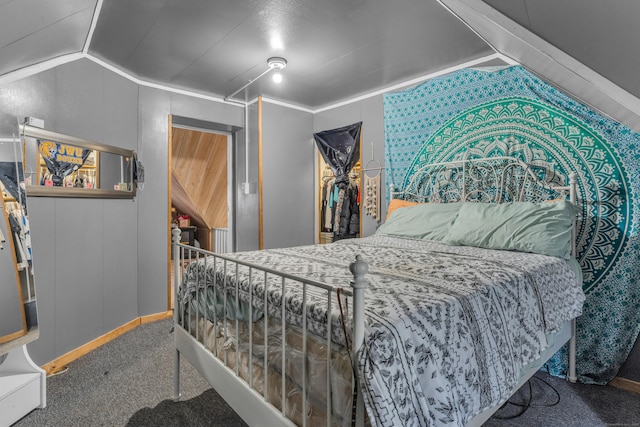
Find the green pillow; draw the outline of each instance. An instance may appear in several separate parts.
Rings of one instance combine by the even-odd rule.
[[[403,236],[429,240],[442,240],[446,235],[454,221],[462,203],[421,203],[414,206],[409,206],[394,210],[384,224],[383,223],[375,233]]]
[[[517,202],[501,204],[485,203],[464,203],[461,208],[454,223],[442,242],[452,245],[461,245],[497,249],[522,251],[561,257],[566,259],[570,258],[572,224],[578,210],[571,202],[565,201],[558,202],[546,202],[538,204],[527,202]]]

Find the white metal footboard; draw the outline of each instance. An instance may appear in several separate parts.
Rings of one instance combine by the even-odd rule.
[[[327,312],[326,357],[326,394],[319,399],[325,402],[326,426],[336,425],[335,415],[332,411],[332,347],[336,346],[332,341],[332,323],[330,319],[333,301],[340,296],[336,287],[253,264],[185,245],[180,243],[180,229],[173,229],[173,253],[181,255],[174,258],[175,307],[174,312],[175,334],[175,369],[174,400],[180,399],[180,355],[184,354],[189,361],[243,419],[251,426],[268,426],[297,425],[288,416],[290,412],[287,403],[292,386],[289,382],[286,332],[291,326],[286,323],[285,288],[294,282],[302,288],[302,368],[301,382],[295,386],[301,395],[301,418],[298,422],[303,426],[309,425],[307,419],[315,408],[308,407],[308,394],[311,387],[317,392],[317,387],[312,387],[307,380],[308,359],[307,354],[307,298],[310,289],[321,289],[326,295]],[[207,324],[206,308],[207,292],[205,283],[195,285],[195,300],[197,305],[204,297],[205,305],[205,315],[198,310],[185,312],[185,305],[178,292],[181,286],[185,262],[205,257],[205,271],[208,263],[217,263],[224,271],[222,320],[213,315],[213,324]],[[278,280],[281,285],[280,306],[282,310],[279,317],[282,336],[280,352],[281,356],[280,377],[280,396],[269,396],[269,337],[267,287],[268,281]],[[351,364],[356,363],[356,355],[364,340],[364,293],[368,283],[365,277],[369,266],[359,257],[349,266],[353,277],[350,288],[340,289],[340,293],[352,298],[353,324]],[[235,308],[240,306],[238,283],[239,266],[248,269],[248,281],[250,288],[248,295],[248,321],[242,324],[236,311],[235,320],[227,320],[227,276],[235,274]],[[262,322],[263,340],[254,343],[254,290],[253,279],[264,281],[264,301],[259,301],[264,309],[264,317],[257,322]],[[239,341],[241,327],[248,328],[248,372],[241,375]],[[231,330],[238,341],[234,354],[235,360],[227,360],[227,350],[217,348],[220,344],[217,334],[222,330],[221,342],[227,344],[227,333]],[[357,426],[364,426],[364,408],[362,393],[358,393],[355,417]],[[260,387],[256,386],[253,367],[257,364],[263,366]],[[254,360],[254,349],[263,348],[263,360]],[[214,274],[212,287],[215,305],[217,288]],[[206,331],[209,325],[214,340],[208,340]],[[357,374],[353,380],[354,387],[359,390]],[[269,402],[279,400],[279,408]],[[223,351],[223,357],[219,358],[219,351]],[[202,280],[208,280],[205,272]],[[354,364],[352,372],[358,372]]]

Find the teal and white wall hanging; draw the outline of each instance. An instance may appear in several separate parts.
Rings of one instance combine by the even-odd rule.
[[[613,378],[628,355],[640,331],[640,244],[637,234],[640,217],[640,134],[602,115],[539,79],[520,66],[492,69],[464,69],[426,82],[416,87],[384,95],[386,184],[403,189],[412,172],[425,164],[453,160],[464,156],[477,157],[508,155],[520,158],[530,164],[553,165],[557,175],[545,178],[559,184],[566,183],[570,172],[577,172],[581,211],[578,219],[577,258],[581,265],[587,298],[582,315],[578,320],[577,367],[579,379],[587,383],[606,383]],[[553,374],[564,375],[566,370],[566,351],[561,351],[546,365]]]

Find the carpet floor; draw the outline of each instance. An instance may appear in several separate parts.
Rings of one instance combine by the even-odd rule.
[[[47,408],[34,410],[14,425],[23,427],[110,426],[209,426],[232,427],[247,426],[185,359],[181,357],[181,402],[173,402],[173,373],[174,369],[172,323],[169,319],[142,325],[69,364],[66,372],[51,376],[47,380]]]
[[[173,337],[171,333],[171,319],[142,325],[69,364],[67,371],[47,378],[47,408],[36,409],[16,423],[15,427],[46,426],[185,426],[238,427],[246,425],[183,357],[181,363],[181,402],[172,401],[173,383]],[[640,426],[640,395],[611,387],[569,383],[541,372],[530,382],[531,389],[526,385],[486,423],[485,427],[530,426],[571,427]],[[515,418],[509,418],[522,412],[527,401],[530,405],[523,414]]]

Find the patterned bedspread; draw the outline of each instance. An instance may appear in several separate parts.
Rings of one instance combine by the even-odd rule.
[[[380,235],[340,241],[334,244],[238,253],[232,257],[340,287],[348,287],[351,277],[347,266],[359,254],[369,263],[369,286],[365,298],[366,328],[365,341],[358,363],[367,412],[372,426],[414,426],[463,425],[475,415],[507,399],[518,381],[521,367],[538,358],[547,345],[546,334],[557,332],[562,323],[581,314],[585,294],[565,260],[542,255],[466,247],[454,247],[435,242]],[[254,307],[264,311],[264,286],[254,273],[251,287],[245,269],[233,267],[226,281],[219,275],[216,283],[234,295],[237,286],[240,299],[247,300],[252,288]],[[307,290],[307,327],[309,331],[327,337],[327,293]],[[299,286],[288,286],[285,292],[287,322],[302,325],[302,292]],[[189,299],[196,288],[204,284],[204,268],[193,263],[186,271],[180,298]],[[269,315],[280,317],[281,281],[274,278],[267,291]],[[337,304],[332,304],[331,320],[332,340],[344,343]],[[207,263],[207,281],[213,281],[213,262]]]

